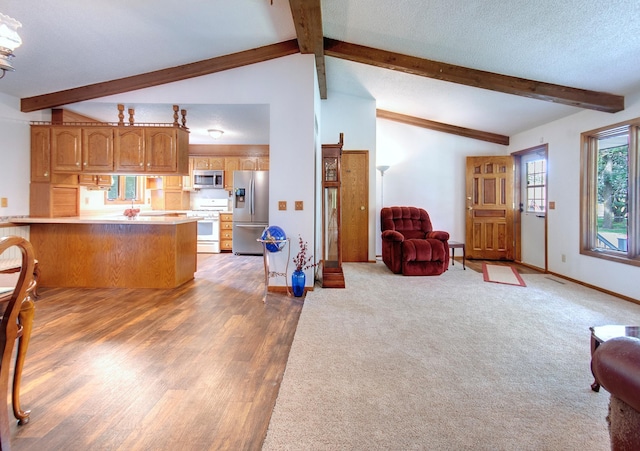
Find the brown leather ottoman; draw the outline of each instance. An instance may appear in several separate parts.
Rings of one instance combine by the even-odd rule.
[[[616,337],[600,344],[594,352],[592,359],[592,370],[596,379],[611,395],[608,418],[612,450],[640,450],[640,339],[628,337]]]

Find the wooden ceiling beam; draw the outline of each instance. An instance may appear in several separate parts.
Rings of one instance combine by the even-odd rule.
[[[315,56],[320,95],[321,99],[327,99],[327,88],[324,55],[324,47],[321,8],[320,0],[289,0],[291,10],[296,31],[299,49],[302,54],[306,54],[313,53]]]
[[[415,57],[331,39],[324,38],[324,51],[325,55],[411,74],[515,95],[577,107],[612,113],[624,110],[624,96],[563,86],[493,73]]]
[[[509,136],[502,135],[442,123],[384,110],[376,109],[376,117],[386,119],[410,125],[416,126],[433,130],[479,140],[500,144],[505,146],[509,145]]]
[[[132,76],[70,89],[21,99],[21,112],[30,112],[69,104],[169,83],[206,75],[298,53],[299,49],[297,40],[291,40],[188,64]]]

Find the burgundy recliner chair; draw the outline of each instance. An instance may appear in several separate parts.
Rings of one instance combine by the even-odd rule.
[[[413,207],[396,206],[382,208],[380,213],[382,237],[382,260],[393,273],[407,275],[438,275],[447,270],[449,262],[449,250],[448,245],[449,233],[442,231],[434,231],[428,214],[424,209]]]

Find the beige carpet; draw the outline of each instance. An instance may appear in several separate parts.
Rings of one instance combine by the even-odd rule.
[[[606,419],[609,394],[591,392],[589,325],[640,323],[640,306],[553,277],[542,275],[523,275],[527,288],[483,282],[482,274],[455,266],[440,277],[405,277],[391,274],[382,263],[370,264],[345,264],[346,289],[316,289],[307,295],[263,450],[608,450],[609,446]]]

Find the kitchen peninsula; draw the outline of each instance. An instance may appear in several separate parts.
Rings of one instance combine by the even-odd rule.
[[[139,216],[133,219],[122,216],[42,218],[33,217],[11,218],[12,223],[30,225],[30,240],[34,248],[41,272],[39,287],[107,287],[130,288],[173,288],[193,279],[197,266],[196,242],[197,238],[197,217],[175,216]]]

